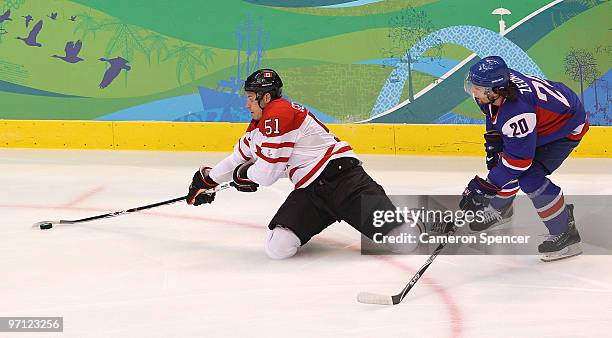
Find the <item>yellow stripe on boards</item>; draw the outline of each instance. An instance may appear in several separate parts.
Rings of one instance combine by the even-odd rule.
[[[393,124],[326,124],[329,128],[340,140],[347,141],[357,153],[378,154],[395,154],[395,133]]]
[[[395,135],[395,144],[396,154],[401,155],[426,155],[449,156],[473,156],[484,155],[484,142],[483,135],[485,131],[485,125],[450,125],[400,124],[394,125]]]
[[[113,148],[113,129],[112,122],[86,121],[64,121],[14,120],[0,120],[0,147],[17,148],[53,148],[76,149],[109,149]]]
[[[167,150],[190,151],[231,151],[235,143],[244,133],[248,125],[240,123],[222,123],[162,122],[113,122],[115,149],[146,150]]]
[[[229,152],[248,126],[244,123],[202,122],[131,122],[75,121],[35,120],[0,120],[0,147],[13,148],[45,148],[143,150],[210,151]],[[348,141],[357,153],[370,154],[423,155],[442,156],[484,156],[483,139],[484,125],[438,125],[416,124],[329,124],[328,127],[342,140]],[[584,157],[612,157],[612,127],[591,127],[581,143],[574,151],[573,156]]]

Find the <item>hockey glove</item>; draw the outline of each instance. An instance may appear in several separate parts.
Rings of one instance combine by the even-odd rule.
[[[465,210],[470,210],[475,212],[483,208],[487,203],[500,189],[490,182],[477,176],[468,183],[468,185],[464,191],[462,199],[459,205],[460,209]]]
[[[215,197],[215,193],[203,193],[203,191],[215,188],[219,184],[210,178],[208,174],[211,169],[210,167],[202,167],[194,174],[191,185],[190,184],[188,194],[186,200],[188,204],[196,206],[203,204],[212,203]]]
[[[488,131],[484,134],[485,142],[484,144],[486,153],[486,161],[487,169],[490,170],[497,165],[500,159],[500,154],[503,149],[503,143],[501,135],[496,131]]]
[[[229,184],[234,187],[239,191],[242,192],[254,192],[258,190],[259,185],[248,178],[247,173],[248,168],[252,166],[255,163],[250,161],[242,164],[236,167],[233,173],[233,181]]]

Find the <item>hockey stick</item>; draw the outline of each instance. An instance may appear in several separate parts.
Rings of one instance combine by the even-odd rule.
[[[438,255],[444,248],[447,243],[442,242],[435,250],[425,263],[402,290],[401,292],[395,295],[391,296],[384,295],[366,292],[360,292],[357,297],[358,302],[369,304],[390,305],[395,305],[400,303],[404,299],[407,294],[417,282]],[[447,236],[452,236],[457,231],[458,227],[454,226],[447,234]]]
[[[88,222],[101,219],[110,218],[126,214],[138,212],[149,209],[178,202],[183,201],[187,198],[187,196],[183,196],[177,198],[144,206],[129,209],[105,214],[74,220],[43,221],[35,223],[32,227],[35,228],[39,228],[42,230],[47,230],[52,228],[54,224],[71,224]],[[208,193],[217,192],[229,188],[231,182],[226,182],[219,185],[213,189],[207,190],[201,193]]]

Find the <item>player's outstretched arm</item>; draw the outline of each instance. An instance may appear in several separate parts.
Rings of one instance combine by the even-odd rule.
[[[213,167],[210,172],[210,177],[217,182],[223,182],[231,180],[234,169],[241,164],[250,160],[254,157],[250,151],[248,137],[245,133],[235,145],[232,153]]]
[[[216,182],[222,182],[230,180],[235,167],[249,160],[252,155],[248,146],[248,138],[246,133],[237,142],[232,153],[212,168],[207,166],[202,167],[197,170],[192,179],[186,201],[188,204],[197,206],[203,204],[212,203],[215,197],[215,193],[209,194],[200,193],[206,190],[212,189],[220,185]]]

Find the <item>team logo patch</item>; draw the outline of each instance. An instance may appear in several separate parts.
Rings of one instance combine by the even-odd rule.
[[[264,72],[263,75],[264,78],[272,78],[273,75],[272,72]]]

